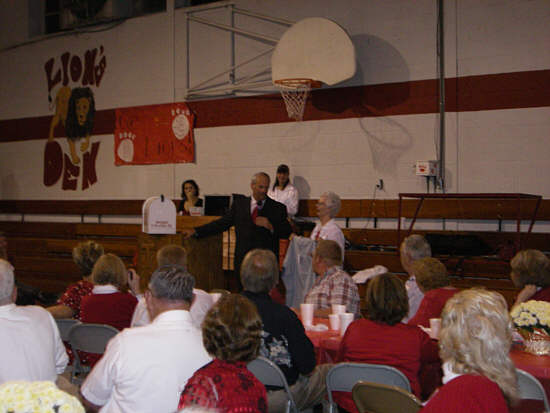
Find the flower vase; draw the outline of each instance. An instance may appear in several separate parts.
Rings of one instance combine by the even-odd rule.
[[[535,331],[523,334],[524,338],[525,351],[532,354],[537,355],[550,355],[550,336],[544,332],[537,329],[533,330]]]

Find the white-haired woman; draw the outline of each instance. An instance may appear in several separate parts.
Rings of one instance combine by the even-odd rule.
[[[440,340],[440,355],[443,362],[444,384],[420,412],[471,413],[508,412],[511,405],[515,404],[519,395],[515,368],[509,356],[512,333],[512,324],[504,298],[496,292],[478,289],[470,289],[458,293],[446,302],[442,315],[442,326]]]
[[[316,205],[317,211],[317,215],[321,221],[316,225],[311,234],[310,238],[316,240],[321,239],[332,240],[338,243],[344,254],[345,248],[345,239],[342,231],[333,218],[340,212],[341,202],[340,198],[335,192],[325,192],[320,197]]]

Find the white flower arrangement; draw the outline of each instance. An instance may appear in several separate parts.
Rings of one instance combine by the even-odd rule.
[[[534,332],[545,333],[546,335],[550,335],[550,302],[531,300],[514,307],[511,312],[512,319],[515,325],[520,331],[523,330],[531,333]]]
[[[58,389],[53,382],[46,381],[38,382],[12,381],[0,384],[0,413],[86,413],[78,399]]]

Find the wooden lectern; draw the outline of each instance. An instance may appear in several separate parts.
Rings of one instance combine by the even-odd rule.
[[[196,282],[196,287],[208,291],[217,288],[226,288],[222,266],[222,234],[215,235],[200,239],[192,238],[184,241],[181,231],[185,229],[197,227],[213,221],[219,218],[215,216],[178,216],[176,226],[177,233],[170,235],[161,235],[141,233],[138,238],[139,250],[138,272],[141,276],[142,290],[147,286],[150,276],[157,267],[156,252],[165,245],[172,244],[183,245],[187,252],[187,265],[189,272],[195,276]]]

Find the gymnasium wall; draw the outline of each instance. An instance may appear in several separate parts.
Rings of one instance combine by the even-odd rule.
[[[314,198],[331,189],[344,198],[395,198],[399,192],[425,192],[427,182],[413,173],[415,160],[437,159],[439,129],[436,50],[437,17],[436,0],[300,0],[236,0],[237,7],[293,21],[316,15],[332,19],[347,30],[357,50],[357,73],[351,80],[315,92],[308,102],[304,122],[288,121],[282,101],[269,87],[257,95],[221,96],[189,102],[196,115],[195,144],[196,162],[188,164],[114,166],[114,109],[184,101],[186,82],[186,34],[183,9],[131,19],[109,30],[52,38],[13,47],[27,40],[27,2],[6,2],[0,11],[0,195],[2,199],[141,199],[161,193],[178,199],[182,180],[194,178],[204,194],[248,193],[251,174],[262,169],[273,175],[278,164],[287,163],[303,198]],[[447,99],[445,158],[448,192],[526,192],[550,197],[550,92],[550,3],[546,0],[449,0],[445,2],[445,67]],[[54,107],[48,102],[48,84],[44,64],[53,57],[55,69],[60,67],[63,53],[81,56],[93,49],[107,60],[99,85],[93,85],[97,113],[92,142],[100,142],[96,162],[97,182],[85,189],[63,190],[60,184],[47,187],[43,184],[44,151]],[[190,81],[193,86],[221,71],[229,64],[229,34],[192,22],[190,33]],[[285,27],[238,15],[236,25],[279,38]],[[235,48],[237,63],[266,50],[267,45],[237,36]],[[237,76],[246,76],[269,66],[268,56],[237,72]],[[211,11],[204,16],[228,23],[227,11]],[[384,191],[373,192],[380,178],[384,180]],[[58,135],[57,140],[68,153],[67,139]],[[71,87],[81,86],[81,79],[68,82]],[[49,92],[54,99],[59,84]]]

